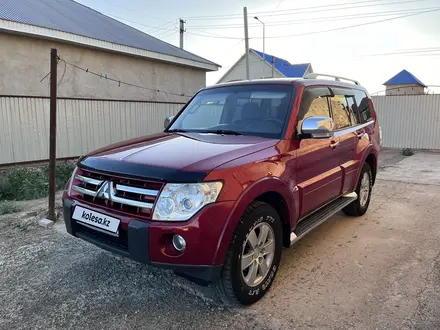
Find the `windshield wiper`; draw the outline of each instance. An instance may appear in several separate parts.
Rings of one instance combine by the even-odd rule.
[[[241,133],[236,131],[230,130],[194,130],[176,129],[171,129],[166,131],[166,132],[173,133],[208,133],[212,134],[231,135],[244,135]]]
[[[214,134],[229,135],[244,135],[241,133],[236,131],[230,130],[208,130],[204,131],[197,132],[199,133],[210,133]]]

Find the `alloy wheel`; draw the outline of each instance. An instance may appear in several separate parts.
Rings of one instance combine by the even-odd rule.
[[[251,230],[243,247],[241,258],[241,271],[244,282],[250,287],[254,287],[260,284],[265,278],[271,268],[275,252],[275,235],[273,229],[269,224],[262,222],[257,225]]]
[[[364,207],[366,204],[367,203],[370,192],[370,177],[368,173],[366,172],[365,172],[362,177],[359,194],[360,203],[361,207]]]

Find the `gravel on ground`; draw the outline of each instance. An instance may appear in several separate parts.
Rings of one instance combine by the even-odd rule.
[[[249,307],[227,307],[211,299],[210,288],[203,288],[176,276],[170,271],[139,264],[100,249],[65,233],[62,221],[49,230],[39,227],[36,220],[44,208],[45,200],[29,202],[25,212],[0,217],[0,329],[222,329],[226,328],[243,329],[440,329],[440,323],[440,196],[440,184],[434,178],[440,155],[418,153],[398,160],[390,155],[388,166],[384,162],[375,187],[369,211],[361,218],[352,218],[339,214],[312,232],[291,248],[284,250],[279,273],[270,291],[261,301]]]

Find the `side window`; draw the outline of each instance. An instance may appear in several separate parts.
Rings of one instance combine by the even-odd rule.
[[[320,97],[315,98],[311,103],[304,119],[314,116],[322,116],[329,117],[329,110],[327,97],[323,96],[318,96]]]
[[[353,95],[349,96],[346,96],[347,106],[348,111],[350,119],[352,125],[356,125],[360,123],[360,122],[357,110],[355,99]]]
[[[304,119],[315,116],[330,117],[330,113],[328,101],[329,90],[325,88],[307,88],[303,93],[300,107],[300,111],[298,116],[297,133],[301,132],[302,122],[303,124]]]
[[[363,122],[366,122],[372,119],[371,111],[369,103],[369,100],[367,96],[363,91],[359,90],[355,90],[355,95],[356,103],[360,117]]]
[[[348,107],[345,95],[336,95],[330,98],[330,99],[332,107],[333,118],[335,125],[335,129],[340,129],[345,128],[351,126],[351,124],[349,114]]]

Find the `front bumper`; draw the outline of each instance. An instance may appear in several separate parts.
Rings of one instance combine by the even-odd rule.
[[[172,269],[178,274],[203,285],[215,282],[221,274],[222,265],[214,262],[217,255],[218,243],[226,223],[227,215],[233,203],[223,203],[222,207],[207,208],[206,212],[201,212],[187,223],[155,223],[123,218],[121,222],[121,228],[119,237],[114,237],[78,223],[72,217],[74,208],[77,204],[102,213],[101,209],[82,204],[64,197],[63,202],[64,219],[67,231],[72,235],[89,242],[103,249],[123,256],[142,263]],[[175,255],[167,253],[167,237],[173,234],[182,234],[187,239],[188,247],[182,255]],[[103,212],[115,217],[107,211]]]

